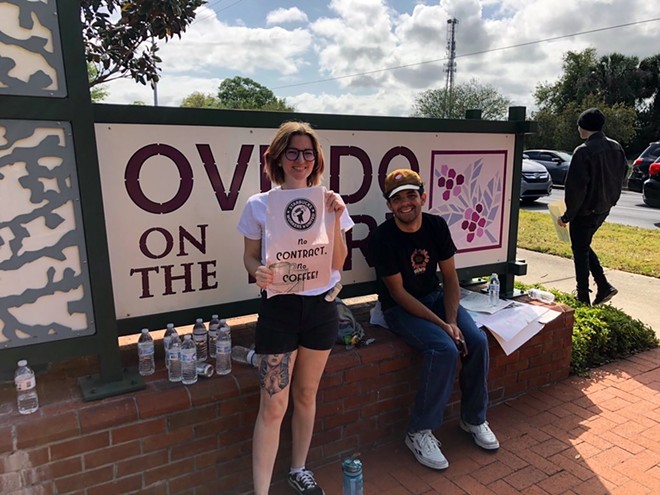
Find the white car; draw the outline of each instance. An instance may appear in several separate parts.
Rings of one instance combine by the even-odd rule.
[[[541,197],[550,195],[552,190],[553,183],[549,173],[545,167],[539,163],[529,159],[523,158],[522,165],[522,175],[520,195],[520,199],[523,203],[535,201]]]

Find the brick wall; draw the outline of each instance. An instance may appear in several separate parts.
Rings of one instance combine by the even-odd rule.
[[[14,387],[6,384],[0,388],[0,404],[13,406],[9,412],[0,413],[0,493],[8,495],[48,494],[113,495],[134,493],[172,495],[230,494],[248,492],[251,481],[251,435],[258,405],[258,390],[255,370],[236,364],[231,375],[200,380],[193,387],[168,383],[160,355],[157,374],[147,378],[147,390],[87,403],[82,402],[76,381],[79,376],[98,370],[92,358],[77,360],[55,366],[47,372],[37,375],[41,408],[33,415],[21,416],[16,412]],[[415,393],[420,356],[383,329],[364,325],[368,335],[377,339],[373,345],[348,351],[339,346],[333,350],[320,387],[316,426],[308,463],[312,467],[334,462],[353,452],[367,450],[381,443],[402,437]],[[494,339],[490,338],[491,364],[489,383],[492,403],[497,403],[569,376],[573,314],[569,308],[562,308],[566,311],[511,356],[505,356]],[[275,474],[281,476],[289,467],[290,431],[284,428]],[[245,345],[251,338],[251,322],[234,327],[234,342]],[[456,391],[447,410],[446,421],[458,419],[459,397]],[[368,304],[353,305],[354,313],[364,322],[368,317]],[[126,346],[123,353],[127,364],[135,364],[135,346]],[[283,424],[290,425],[290,416]]]

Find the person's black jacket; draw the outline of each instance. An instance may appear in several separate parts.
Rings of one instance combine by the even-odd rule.
[[[566,212],[562,218],[566,222],[578,216],[607,213],[617,202],[620,197],[624,178],[627,173],[628,167],[624,151],[619,143],[606,137],[602,132],[596,132],[574,151],[565,183],[565,194]]]

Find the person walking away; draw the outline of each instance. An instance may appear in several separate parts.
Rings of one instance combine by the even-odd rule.
[[[338,314],[334,302],[325,301],[324,295],[339,282],[341,270],[348,252],[344,233],[354,225],[339,194],[324,189],[323,196],[328,213],[328,236],[333,238],[329,281],[325,286],[311,290],[267,296],[267,291],[273,283],[273,271],[266,264],[266,248],[264,240],[269,237],[266,221],[269,202],[269,192],[256,194],[249,198],[238,224],[238,229],[244,236],[244,264],[247,271],[254,278],[262,293],[255,335],[256,352],[259,357],[258,369],[260,390],[260,404],[253,435],[253,478],[255,495],[267,495],[279,445],[281,424],[287,409],[290,392],[293,400],[292,433],[292,461],[288,482],[298,494],[321,495],[325,492],[317,484],[312,473],[305,466],[313,431],[316,409],[316,398],[320,380],[332,347],[338,335]],[[302,189],[319,185],[324,169],[324,156],[316,133],[307,122],[285,122],[280,126],[264,156],[265,162],[264,168],[270,179],[283,190]],[[292,232],[292,244],[296,244],[298,236]]]
[[[557,221],[560,226],[565,227],[568,223],[576,280],[576,298],[584,304],[591,305],[590,294],[589,274],[593,275],[597,288],[593,305],[605,303],[617,294],[618,290],[609,283],[597,256],[591,246],[594,235],[608,216],[611,209],[620,198],[624,179],[628,170],[628,166],[624,151],[619,143],[607,137],[602,131],[606,118],[598,108],[590,108],[582,113],[577,122],[579,135],[586,141],[575,149],[569,168],[565,183],[565,195],[566,211]]]
[[[442,423],[446,406],[453,389],[458,358],[462,361],[459,381],[461,392],[461,428],[472,435],[476,445],[487,450],[499,449],[499,443],[486,420],[488,397],[487,377],[489,366],[489,351],[487,337],[459,303],[460,289],[454,258],[456,249],[446,222],[441,216],[421,212],[427,198],[421,177],[411,169],[398,169],[386,176],[384,192],[387,206],[393,215],[376,229],[370,243],[377,276],[378,295],[386,322],[392,332],[423,354],[419,385],[405,440],[406,445],[421,464],[434,469],[446,469],[449,464],[440,447],[440,443],[433,433]],[[437,274],[438,267],[442,276],[442,287]]]

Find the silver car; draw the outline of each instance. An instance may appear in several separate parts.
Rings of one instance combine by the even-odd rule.
[[[522,175],[520,195],[521,202],[527,203],[535,201],[543,196],[549,196],[551,193],[553,182],[546,168],[541,164],[529,159],[523,158],[522,167]]]

